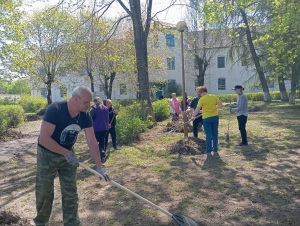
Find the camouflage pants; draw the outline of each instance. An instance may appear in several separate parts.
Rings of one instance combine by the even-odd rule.
[[[78,198],[76,182],[77,172],[77,167],[71,165],[66,161],[64,156],[55,153],[44,149],[38,146],[37,149],[37,163],[36,186],[36,203],[37,215],[34,219],[35,225],[40,226],[45,225],[49,220],[52,209],[52,207],[54,196],[54,178],[58,172],[62,197],[62,204],[63,218],[64,226],[79,226],[80,224],[78,213]]]

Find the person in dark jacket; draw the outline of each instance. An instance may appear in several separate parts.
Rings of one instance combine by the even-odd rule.
[[[93,118],[93,126],[95,133],[96,138],[98,142],[101,158],[101,159],[103,163],[106,161],[107,155],[105,151],[105,137],[107,132],[109,128],[109,117],[108,108],[104,105],[99,97],[94,98],[94,104],[91,111],[91,114]],[[95,113],[92,114],[93,110]]]
[[[196,120],[193,120],[193,133],[194,137],[198,137],[198,132],[199,124],[201,128],[203,123],[202,119],[202,115],[201,114],[203,113],[198,113],[196,117],[198,117],[194,119]],[[190,104],[190,108],[193,109],[191,113],[192,115],[195,110],[196,110],[198,102],[200,98],[200,96],[197,91],[197,96],[193,98]],[[199,88],[198,86],[197,90]]]
[[[109,134],[111,135],[112,143],[114,149],[116,150],[120,150],[121,149],[117,146],[116,135],[116,117],[119,111],[112,106],[112,101],[109,99],[107,99],[105,104],[108,109],[109,113],[109,123],[110,127],[106,134],[105,141],[105,147],[107,148]]]

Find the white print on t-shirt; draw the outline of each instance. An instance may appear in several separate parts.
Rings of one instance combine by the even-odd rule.
[[[60,138],[60,142],[62,145],[66,145],[70,146],[74,144],[76,141],[78,133],[81,131],[80,125],[79,127],[77,124],[72,124],[68,126],[62,131]]]

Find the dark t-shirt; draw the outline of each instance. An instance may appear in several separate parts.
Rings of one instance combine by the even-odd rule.
[[[191,102],[190,105],[190,107],[194,109],[194,111],[197,107],[198,101],[199,101],[199,97],[194,97]]]
[[[112,127],[116,125],[116,121],[115,110],[113,107],[111,107],[107,110],[109,110],[109,123],[111,124],[111,128]]]
[[[55,125],[56,126],[51,138],[55,140],[59,144],[66,149],[71,150],[72,146],[75,144],[78,134],[82,129],[92,127],[92,120],[90,114],[87,112],[80,112],[76,117],[72,118],[69,113],[67,106],[67,101],[63,101],[59,102],[55,102],[48,106],[44,115],[43,120]]]
[[[195,110],[196,110],[198,102],[200,98],[198,97],[194,97],[191,102],[190,107],[194,109]],[[197,116],[201,114],[199,113],[198,113]]]

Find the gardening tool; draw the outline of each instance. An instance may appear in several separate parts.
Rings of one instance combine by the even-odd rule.
[[[174,215],[165,210],[153,203],[146,199],[135,193],[123,186],[112,180],[109,181],[109,182],[122,190],[130,194],[143,201],[147,203],[153,207],[164,213],[170,217],[180,226],[199,226],[194,220],[188,217],[178,214],[174,214]],[[104,177],[101,174],[82,163],[79,162],[79,165],[96,175],[102,178]]]
[[[228,129],[225,140],[227,142],[229,142],[229,132],[230,120],[231,116],[230,118],[231,114],[231,103],[229,106],[229,111],[228,124]]]
[[[203,114],[201,114],[195,117],[193,117],[187,121],[173,128],[168,132],[166,133],[171,133],[176,131],[177,129],[186,124],[190,122],[195,120],[197,118],[201,116]]]

